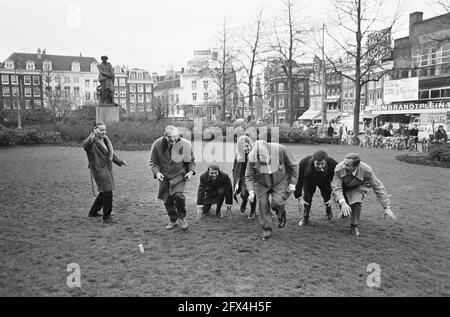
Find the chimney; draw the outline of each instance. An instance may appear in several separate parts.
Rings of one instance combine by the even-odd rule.
[[[411,36],[411,34],[415,24],[419,23],[423,21],[423,12],[413,12],[415,13],[411,13],[409,19],[409,32]]]
[[[42,59],[41,49],[39,48],[38,47],[37,54],[37,59]]]

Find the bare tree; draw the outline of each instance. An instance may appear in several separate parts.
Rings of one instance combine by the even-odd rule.
[[[288,94],[287,99],[288,107],[289,111],[287,121],[292,125],[295,120],[293,105],[293,91],[295,76],[293,70],[296,64],[296,60],[306,55],[302,49],[304,43],[301,39],[301,35],[305,32],[301,30],[299,23],[299,10],[296,8],[294,0],[282,0],[284,8],[284,17],[277,19],[284,22],[275,21],[273,24],[273,33],[270,40],[268,61],[278,67],[280,67],[287,80],[287,90]]]
[[[230,30],[227,26],[226,19],[224,18],[223,24],[217,40],[218,47],[217,64],[209,67],[209,73],[212,79],[219,88],[219,96],[221,103],[221,115],[223,120],[225,119],[228,106],[237,88],[236,72],[233,65],[235,59],[235,55],[231,46],[229,39]]]
[[[67,94],[64,90],[64,86],[61,85],[61,79],[60,75],[54,73],[50,67],[43,67],[41,71],[42,82],[44,93],[44,103],[56,117],[63,119],[67,117],[75,105],[79,103],[78,97],[73,94]],[[53,88],[51,84],[53,80],[57,83]]]
[[[260,9],[253,26],[246,30],[241,31],[239,37],[239,47],[240,45],[239,53],[236,59],[239,66],[237,70],[245,72],[242,82],[248,90],[248,105],[250,109],[252,120],[254,116],[254,97],[256,97],[256,93],[254,93],[254,81],[256,68],[261,62],[260,54],[261,48],[261,41],[263,29],[263,21],[262,19],[263,13]]]
[[[358,142],[361,95],[362,88],[370,81],[377,81],[390,70],[379,71],[382,67],[380,62],[383,56],[386,52],[382,50],[386,47],[386,40],[390,41],[390,33],[392,28],[399,18],[402,6],[400,2],[395,11],[391,11],[389,20],[381,16],[381,12],[385,3],[385,0],[333,0],[335,18],[332,20],[345,39],[340,38],[336,33],[332,34],[327,30],[328,35],[334,40],[346,56],[354,59],[354,76],[350,76],[344,73],[341,74],[355,84],[355,97],[353,129],[355,136],[355,142]],[[381,31],[370,37],[374,32],[374,27],[380,22],[386,23]],[[332,64],[335,71],[339,71],[334,61],[327,56],[328,61]],[[366,39],[370,39],[366,47],[363,41]],[[378,74],[373,74],[376,69]],[[350,35],[350,39],[344,37]]]

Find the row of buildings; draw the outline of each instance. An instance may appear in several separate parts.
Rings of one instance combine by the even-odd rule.
[[[288,80],[281,66],[271,62],[264,69],[263,78],[256,77],[252,110],[248,107],[247,98],[238,85],[238,75],[232,66],[222,67],[218,52],[211,50],[194,51],[194,57],[179,71],[170,70],[164,76],[141,69],[115,66],[115,102],[128,113],[142,112],[158,117],[168,117],[178,121],[202,117],[208,120],[250,118],[278,124],[297,120],[320,121],[323,101],[327,109],[327,121],[335,121],[353,114],[356,98],[355,82],[350,79],[355,77],[355,60],[350,54],[332,63],[327,61],[323,77],[322,60],[317,56],[309,63],[293,63],[292,105],[289,109]],[[444,113],[450,111],[450,13],[424,20],[421,12],[410,13],[409,36],[392,41],[389,29],[374,33],[367,39],[370,46],[371,37],[376,38],[382,52],[377,64],[367,77],[370,81],[361,88],[360,121],[377,118],[383,121],[406,122],[423,113],[435,114],[432,120],[444,120]],[[39,49],[36,54],[14,53],[0,65],[0,110],[13,110],[18,108],[25,109],[46,105],[52,93],[58,92],[76,107],[86,103],[97,103],[98,72],[96,59],[92,57],[51,55]],[[220,80],[226,76],[225,82]]]
[[[429,121],[443,123],[449,120],[450,116],[450,13],[423,20],[423,12],[413,12],[409,18],[409,36],[392,41],[389,29],[373,33],[372,37],[384,37],[377,43],[383,43],[384,47],[380,47],[383,51],[376,66],[371,69],[370,74],[365,80],[370,79],[361,89],[360,101],[360,121],[369,120],[407,123],[420,116],[426,116]],[[293,106],[291,113],[287,107],[287,87],[288,81],[284,73],[275,67],[265,67],[265,92],[266,100],[265,115],[268,120],[276,123],[289,122],[291,115],[293,120],[320,121],[322,114],[322,100],[326,105],[328,122],[353,115],[356,96],[355,83],[350,79],[355,77],[355,62],[353,56],[349,55],[332,63],[326,62],[325,84],[322,86],[322,61],[316,56],[311,64],[296,64],[294,68]]]

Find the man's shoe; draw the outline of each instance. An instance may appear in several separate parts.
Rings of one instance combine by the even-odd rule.
[[[219,210],[220,211],[216,211],[216,214],[217,218],[222,219],[224,217],[221,211]]]
[[[256,214],[255,211],[251,211],[248,217],[248,219],[255,219],[256,218]]]
[[[309,224],[309,218],[305,216],[303,216],[299,223],[299,226],[304,226]]]
[[[286,222],[286,214],[285,212],[281,212],[280,214],[279,212],[279,222],[278,224],[279,228],[283,228],[285,226]]]
[[[177,223],[175,222],[170,222],[166,225],[166,229],[169,230],[171,230],[175,228],[177,225]]]
[[[272,231],[270,230],[265,230],[262,232],[262,236],[261,237],[263,241],[267,241],[270,237],[272,235]]]
[[[103,216],[97,213],[90,213],[89,212],[88,217],[94,218],[98,218]]]
[[[246,209],[247,208],[243,207],[245,208],[241,207],[240,210],[241,213],[245,213]]]
[[[106,224],[115,224],[116,222],[110,217],[103,219],[103,223]]]
[[[179,220],[178,218],[178,223],[180,226],[182,230],[187,230],[188,228],[188,223],[186,219],[184,218],[180,218]]]
[[[352,226],[351,229],[351,235],[357,237],[361,236],[360,235],[358,228],[356,226]]]

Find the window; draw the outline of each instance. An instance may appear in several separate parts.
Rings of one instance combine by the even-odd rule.
[[[26,63],[26,68],[27,70],[31,70],[35,69],[35,65],[34,62],[30,61]]]
[[[204,100],[208,100],[209,97],[207,92],[205,92],[204,95]]]
[[[26,99],[28,100],[25,100],[25,109],[30,109],[31,108],[30,104],[30,100]]]
[[[148,80],[149,78],[150,80],[150,75],[147,73],[145,73],[144,76],[144,78]]]
[[[132,79],[136,79],[136,73],[135,72],[131,72],[130,74],[130,78]]]
[[[118,82],[118,78],[115,78],[114,81],[114,86],[118,86],[119,85]]]
[[[197,101],[197,93],[192,93],[192,99],[193,101]]]
[[[139,103],[143,103],[144,101],[144,95],[143,94],[139,94],[138,97],[138,101]]]
[[[75,84],[79,84],[79,77],[74,77],[73,80],[74,85]]]
[[[152,91],[151,85],[145,85],[145,92],[149,93],[153,92]]]
[[[151,102],[151,94],[146,94],[146,102]]]
[[[90,86],[90,81],[91,80],[87,79],[85,81],[85,88],[89,88]]]
[[[7,63],[6,61],[5,68],[8,69],[14,69],[14,63],[10,61],[8,61]]]
[[[93,87],[96,88],[99,84],[98,85],[98,80],[93,80]]]
[[[3,87],[2,92],[3,97],[9,97],[10,95],[10,88],[8,87]]]
[[[130,96],[130,101],[134,103],[136,102],[136,95],[133,93],[131,93]]]
[[[115,90],[114,93],[114,97],[117,97],[115,98],[119,97],[119,93],[118,90]]]
[[[138,72],[137,74],[137,78],[139,79],[143,79],[143,73],[142,72]]]
[[[174,95],[170,95],[171,104],[172,103],[174,103]]]
[[[205,80],[203,82],[204,89],[208,89],[208,82],[209,81]]]
[[[86,90],[85,95],[86,100],[91,100],[91,95],[89,91],[87,91]]]
[[[191,85],[192,83],[192,90],[196,90],[197,88],[197,82],[196,81],[192,81]]]
[[[40,80],[39,76],[33,76],[33,85],[38,85],[40,84]]]
[[[70,84],[71,80],[70,81],[70,77],[66,77],[68,76],[64,77],[64,83],[66,84]]]
[[[176,103],[180,102],[179,101],[179,96],[180,95],[176,94]]]
[[[32,92],[31,88],[27,87],[24,89],[25,98],[26,97],[30,97],[32,96]]]
[[[79,96],[80,98],[80,87],[74,87],[74,96],[78,98]]]
[[[24,84],[27,85],[31,85],[31,76],[27,75],[28,76],[24,76]]]
[[[126,95],[126,89],[120,89],[120,97],[126,97],[127,93]]]
[[[123,86],[122,87],[126,86],[126,82],[125,78],[119,78],[119,86]]]
[[[445,88],[447,89],[442,89],[441,92],[441,97],[444,98],[450,98],[450,88]]]
[[[12,97],[13,95],[14,97],[19,95],[19,92],[18,87],[12,87],[11,90]]]
[[[75,62],[72,63],[72,67],[71,68],[72,72],[80,72],[80,63],[75,61]]]
[[[9,84],[9,76],[7,75],[3,75],[1,76],[2,80],[2,84]]]
[[[66,86],[68,87],[64,87],[64,94],[65,98],[69,98],[70,96],[70,86]]]
[[[18,76],[16,75],[11,75],[11,84],[13,85],[17,85],[18,83]]]
[[[284,92],[284,83],[279,83],[278,86],[278,92]]]
[[[126,99],[121,99],[120,98],[119,103],[122,107],[122,108],[126,109]]]
[[[52,63],[50,61],[46,60],[43,63],[43,70],[46,71],[51,71],[52,69]]]
[[[144,91],[144,86],[141,84],[139,84],[138,87],[138,91],[139,93],[143,93]]]
[[[439,89],[434,89],[436,90],[431,90],[431,98],[440,98],[441,96],[441,90]]]
[[[280,108],[284,108],[284,99],[282,98],[280,98],[278,102],[278,107]]]
[[[40,97],[41,95],[41,93],[40,88],[35,87],[33,90],[33,93],[34,97]]]
[[[134,84],[130,84],[130,91],[131,93],[135,93],[136,91],[136,85]]]
[[[42,104],[40,99],[36,99],[35,101],[34,99],[34,104],[37,106],[41,106]]]
[[[419,91],[419,99],[429,99],[429,90],[422,90],[424,91]]]

